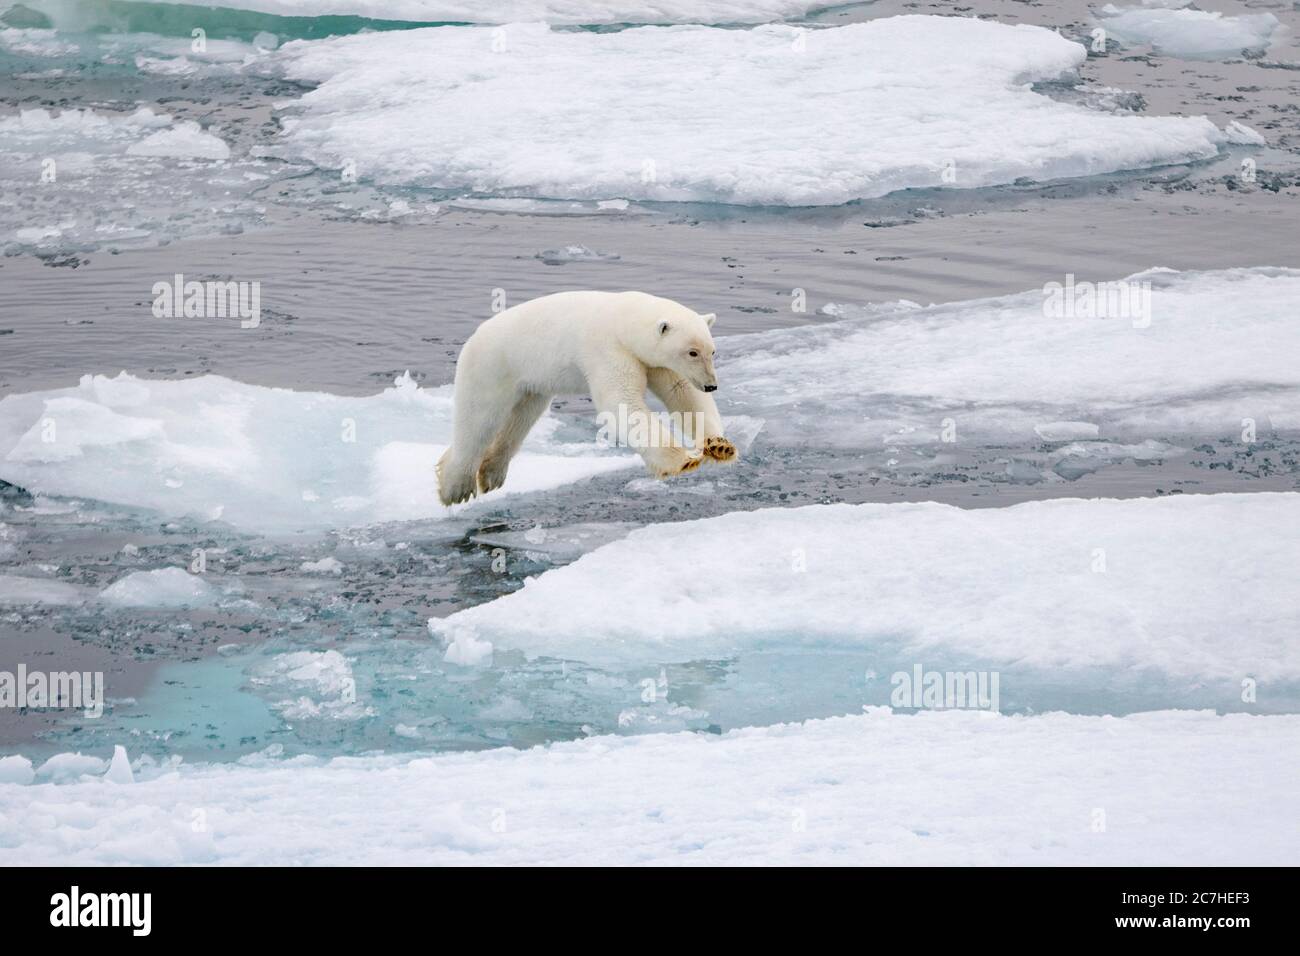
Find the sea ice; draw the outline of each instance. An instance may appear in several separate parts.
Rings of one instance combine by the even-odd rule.
[[[73,605],[82,603],[85,597],[80,588],[62,581],[10,574],[0,574],[0,605]]]
[[[821,30],[774,24],[745,30],[692,26],[636,28],[609,33],[558,31],[534,22],[496,28],[444,27],[288,43],[260,63],[319,86],[288,106],[283,153],[330,169],[351,165],[364,180],[500,196],[592,200],[625,199],[783,205],[838,204],[913,187],[974,187],[1105,173],[1214,157],[1225,137],[1208,119],[1117,115],[1063,103],[1031,90],[1031,82],[1071,75],[1087,57],[1086,49],[1048,29],[958,17],[900,16]],[[502,139],[529,143],[527,150],[501,150]]]
[[[1127,45],[1150,45],[1158,53],[1186,59],[1222,59],[1238,57],[1246,50],[1261,50],[1267,47],[1274,32],[1279,26],[1279,20],[1270,13],[1228,16],[1220,12],[1185,9],[1126,7],[1104,6],[1097,21],[1109,36]]]
[[[493,0],[492,4],[477,0],[222,0],[221,7],[291,17],[355,16],[381,20],[399,20],[429,23],[472,23],[501,24],[519,22],[543,22],[560,25],[597,25],[693,23],[720,24],[750,24],[802,16],[812,10],[832,5],[835,0]]]
[[[957,711],[900,715],[874,707],[859,715],[710,735],[685,733],[593,738],[531,749],[409,757],[369,756],[328,761],[257,759],[238,764],[195,764],[138,769],[132,787],[106,787],[99,779],[61,785],[0,784],[0,818],[6,821],[0,865],[42,864],[54,858],[70,865],[211,863],[236,865],[553,864],[761,864],[1288,865],[1300,851],[1294,824],[1300,718],[1168,711],[1113,718],[1052,714],[1016,717]],[[1257,779],[1269,767],[1269,786],[1222,786],[1222,780]],[[206,828],[194,829],[194,808],[205,808]],[[1098,808],[1105,808],[1105,833],[1097,833]]]
[[[0,784],[16,784],[23,785],[30,784],[35,778],[31,761],[20,755],[0,757]]]
[[[1059,316],[1051,313],[1048,290],[927,307],[827,308],[840,322],[720,339],[718,360],[722,411],[764,417],[765,434],[779,442],[874,449],[898,442],[959,448],[968,441],[1045,439],[1039,428],[1054,421],[1098,427],[1089,437],[1144,439],[1182,435],[1228,437],[1238,442],[1249,425],[1256,435],[1300,429],[1300,325],[1294,321],[1294,304],[1300,296],[1300,270],[1262,268],[1178,273],[1157,269],[1119,282],[1136,299],[1149,286],[1148,309],[1107,316],[1081,298]]]
[[[260,221],[259,205],[247,191],[232,195],[228,176],[269,166],[266,161],[244,157],[232,161],[229,144],[192,121],[178,121],[144,107],[127,114],[68,108],[57,113],[39,108],[0,117],[0,246],[6,253],[23,252],[52,255],[92,250],[100,245],[140,244],[237,228]]]
[[[211,606],[220,599],[220,593],[209,583],[179,567],[173,567],[147,571],[132,572],[104,589],[99,598],[105,603],[117,607],[161,607],[170,608]]]
[[[431,633],[449,643],[471,637],[502,648],[608,666],[717,659],[764,648],[838,649],[901,644],[904,656],[940,652],[965,670],[1008,663],[1054,669],[1145,669],[1178,679],[1230,681],[1300,678],[1299,610],[1290,580],[1300,560],[1300,493],[1255,493],[1120,500],[1059,499],[971,511],[936,503],[827,505],[733,513],[702,520],[650,525],[527,582],[521,590],[428,623]]]
[[[224,160],[229,158],[230,150],[227,144],[219,138],[204,132],[196,122],[186,120],[167,130],[160,130],[126,148],[128,155],[193,159]]]
[[[85,375],[76,387],[0,398],[0,477],[36,493],[79,496],[231,524],[264,532],[314,530],[447,515],[451,513],[437,501],[434,466],[451,435],[452,386],[422,389],[406,375],[379,395],[357,398],[246,385],[213,375],[176,381],[138,379],[124,373],[114,378]],[[544,417],[513,464],[506,486],[489,497],[543,490],[639,464],[631,454],[603,451],[594,443],[576,446],[551,440],[557,420]]]

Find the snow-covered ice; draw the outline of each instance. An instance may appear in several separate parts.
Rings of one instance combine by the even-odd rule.
[[[1238,681],[1244,678],[1294,680],[1300,676],[1299,610],[1290,581],[1300,561],[1300,495],[1292,493],[1180,495],[1161,499],[1055,499],[995,509],[968,510],[936,503],[833,505],[761,510],[641,528],[567,565],[527,581],[522,590],[428,623],[432,634],[450,643],[470,639],[526,653],[608,664],[724,658],[744,651],[775,647],[815,650],[893,645],[920,662],[938,651],[965,669],[1012,664],[1052,670],[1061,682],[1069,669],[1141,669],[1176,679]]]
[[[968,440],[1047,438],[1037,429],[1059,422],[1096,425],[1101,437],[1145,439],[1175,435],[1240,437],[1248,419],[1258,435],[1300,429],[1300,325],[1294,321],[1294,304],[1300,296],[1300,270],[1261,268],[1179,273],[1156,269],[1121,281],[1136,299],[1149,283],[1149,313],[1102,316],[1078,286],[1077,309],[1051,314],[1052,293],[1036,292],[920,308],[904,302],[892,308],[827,307],[838,322],[719,340],[720,404],[724,411],[765,418],[765,434],[781,441],[845,447],[939,443],[949,422],[955,447]]]
[[[560,25],[651,24],[685,23],[730,24],[759,23],[801,16],[812,10],[833,5],[833,0],[494,0],[489,4],[479,0],[222,0],[221,7],[292,17],[356,16],[380,20],[400,20],[428,23],[482,23],[543,22]]]
[[[112,378],[87,375],[74,387],[0,398],[0,477],[34,492],[85,497],[269,532],[356,526],[382,521],[437,517],[451,513],[437,501],[434,467],[451,436],[452,386],[424,389],[406,375],[379,395],[361,398],[251,386],[213,375],[178,381],[145,380],[124,373]],[[575,446],[551,440],[557,421],[544,418],[512,465],[506,486],[493,496],[541,490],[639,464],[631,454],[602,452],[594,442]]]
[[[1216,11],[1143,7],[1120,7],[1108,4],[1101,11],[1097,21],[1109,36],[1126,45],[1149,45],[1158,53],[1186,59],[1223,59],[1240,56],[1244,51],[1265,49],[1281,23],[1270,13],[1229,16]]]
[[[860,715],[713,735],[659,734],[627,738],[601,737],[521,751],[508,749],[420,758],[246,759],[237,765],[137,764],[131,785],[115,786],[94,777],[65,785],[0,783],[0,864],[389,864],[743,864],[776,863],[933,864],[1287,865],[1300,851],[1294,821],[1300,717],[1158,712],[1119,718],[1053,714],[1017,718],[955,711],[904,716],[878,707]]]
[[[333,170],[352,162],[362,179],[492,195],[594,200],[625,199],[784,205],[838,204],[913,187],[971,187],[1107,173],[1214,157],[1225,137],[1208,119],[1114,115],[1056,101],[1029,88],[1032,82],[1070,76],[1088,56],[1084,47],[1044,28],[953,17],[902,16],[824,30],[773,24],[745,30],[692,26],[636,28],[610,33],[556,31],[537,23],[494,28],[448,27],[370,34],[287,44],[267,59],[293,79],[321,84],[290,105],[283,152]],[[528,149],[502,149],[502,142],[528,143]]]

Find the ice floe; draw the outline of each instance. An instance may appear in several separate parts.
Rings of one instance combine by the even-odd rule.
[[[696,23],[717,24],[753,24],[801,16],[813,10],[834,5],[834,0],[495,0],[489,4],[479,0],[222,0],[221,7],[291,17],[355,16],[378,20],[398,20],[427,23],[482,23],[543,22],[560,25],[594,25]]]
[[[784,205],[837,204],[918,186],[981,187],[1028,178],[1040,181],[1206,159],[1215,155],[1225,136],[1207,119],[1116,115],[1056,101],[1029,88],[1032,82],[1070,76],[1088,56],[1084,47],[1044,28],[953,17],[902,16],[822,30],[773,24],[745,30],[692,26],[635,28],[611,33],[557,31],[535,22],[495,28],[443,27],[289,43],[264,61],[296,80],[321,84],[293,103],[285,119],[284,154],[332,169],[353,168],[362,179],[498,196],[592,200],[626,199]],[[527,150],[501,149],[502,141],[529,143]]]
[[[1280,22],[1270,13],[1229,16],[1217,11],[1144,7],[1120,7],[1108,4],[1101,11],[1097,21],[1109,36],[1126,45],[1149,45],[1158,53],[1185,59],[1223,59],[1240,56],[1246,50],[1260,51],[1267,47]]]
[[[1120,718],[1053,715],[1010,717],[956,711],[903,716],[875,707],[860,715],[727,733],[600,737],[541,748],[405,758],[377,756],[322,761],[249,758],[238,764],[198,765],[137,761],[132,785],[118,788],[94,777],[62,785],[27,784],[23,765],[6,771],[0,787],[0,818],[6,821],[0,864],[253,864],[935,864],[1286,865],[1299,851],[1294,823],[1300,717],[1158,712]],[[1275,775],[1268,786],[1221,786],[1223,780],[1255,780],[1262,767]]]
[[[967,670],[981,662],[1051,668],[1147,669],[1182,679],[1300,678],[1300,647],[1294,639],[1300,616],[1290,580],[1300,560],[1300,494],[1260,493],[1121,500],[1056,499],[996,509],[966,510],[938,503],[831,505],[737,513],[702,520],[649,526],[534,579],[512,594],[428,623],[432,634],[450,643],[470,639],[535,654],[604,664],[722,659],[746,650],[776,647],[837,648],[900,644],[905,655],[941,651]]]
[[[144,380],[123,373],[114,378],[86,375],[76,387],[4,397],[0,402],[0,477],[37,493],[81,496],[269,532],[319,529],[442,516],[452,513],[437,501],[433,467],[451,436],[452,387],[422,389],[407,375],[379,395],[357,398],[246,385],[214,375],[179,381]],[[638,464],[633,455],[603,451],[593,442],[576,446],[550,440],[557,421],[546,417],[514,461],[505,487],[497,495],[542,490]]]
[[[1139,439],[1205,435],[1241,439],[1245,428],[1257,435],[1300,429],[1300,326],[1294,320],[1294,304],[1300,296],[1300,270],[1262,268],[1180,273],[1154,269],[1115,283],[1076,283],[1067,288],[920,308],[907,302],[893,307],[826,307],[839,322],[719,340],[720,404],[725,412],[763,417],[767,436],[782,442],[849,447],[935,443],[956,449],[969,440],[1095,437]]]
[[[252,198],[244,172],[254,173],[267,163],[246,157],[232,161],[230,144],[193,121],[177,121],[143,106],[133,112],[110,113],[68,108],[58,113],[36,108],[0,118],[0,248],[6,253],[65,254],[92,250],[102,245],[131,245],[220,232],[235,233],[260,221],[263,208]]]

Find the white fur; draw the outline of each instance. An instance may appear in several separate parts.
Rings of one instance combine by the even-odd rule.
[[[619,439],[631,443],[656,478],[692,470],[702,460],[700,448],[722,461],[736,454],[724,438],[716,403],[702,388],[716,385],[710,328],[714,315],[701,315],[672,300],[637,292],[616,293],[581,291],[549,295],[509,308],[481,324],[461,349],[455,376],[455,422],[453,443],[438,464],[439,493],[444,503],[452,504],[501,486],[510,460],[555,395],[588,392],[604,420],[626,421],[641,416],[648,427],[619,433]],[[694,449],[685,448],[645,403],[647,387],[663,401],[669,412],[682,414]]]

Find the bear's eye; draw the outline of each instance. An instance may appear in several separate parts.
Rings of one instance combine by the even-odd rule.
[[[689,351],[688,355],[693,358],[699,357],[699,352],[693,349]]]

